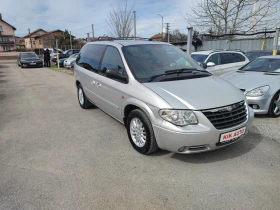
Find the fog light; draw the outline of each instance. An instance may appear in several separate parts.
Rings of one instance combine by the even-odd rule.
[[[178,149],[179,152],[183,152],[184,151],[186,147],[184,146]]]
[[[259,109],[259,106],[257,105],[253,105],[253,109]]]

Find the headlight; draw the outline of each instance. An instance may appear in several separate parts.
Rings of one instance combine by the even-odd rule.
[[[198,121],[196,116],[192,111],[186,110],[160,110],[159,113],[160,116],[165,120],[175,125],[182,126],[184,126],[192,124],[198,124]]]
[[[263,87],[259,87],[250,91],[246,93],[246,96],[256,97],[264,95],[269,89],[269,86],[261,86]]]

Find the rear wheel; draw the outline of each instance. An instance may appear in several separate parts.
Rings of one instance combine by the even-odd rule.
[[[158,148],[153,130],[152,125],[149,119],[145,113],[141,110],[140,109],[136,109],[131,112],[128,117],[127,120],[126,126],[129,139],[131,143],[135,150],[142,154],[149,154],[154,152],[159,149]]]
[[[77,90],[78,100],[80,105],[83,109],[87,109],[91,107],[92,107],[92,106],[91,102],[87,99],[84,93],[82,86],[79,84],[77,88]]]
[[[271,101],[269,112],[269,116],[273,117],[274,118],[279,117],[280,115],[280,89],[274,96]]]

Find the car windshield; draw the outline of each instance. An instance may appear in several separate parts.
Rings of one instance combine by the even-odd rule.
[[[192,54],[191,57],[198,62],[201,63],[205,61],[207,57],[207,55],[201,54]]]
[[[201,66],[185,53],[181,50],[171,45],[163,44],[144,44],[142,45],[131,45],[122,47],[123,52],[132,72],[137,79],[143,82],[148,81],[153,77],[172,71],[186,69],[204,71]]]
[[[38,56],[34,53],[23,53],[22,55],[21,53],[21,58],[38,58]]]
[[[245,71],[249,71],[266,72],[280,72],[280,59],[270,58],[259,58],[255,60],[243,67],[241,70]]]
[[[273,53],[269,52],[248,52],[244,55],[246,55],[250,61],[252,61],[258,58],[258,57],[270,55]]]

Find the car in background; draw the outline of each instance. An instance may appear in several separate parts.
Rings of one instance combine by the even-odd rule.
[[[111,41],[89,42],[83,47],[77,58],[74,73],[76,82],[78,103],[84,109],[89,108],[94,104],[108,114],[125,125],[130,143],[135,150],[142,154],[148,154],[154,152],[159,148],[177,153],[188,154],[208,151],[224,147],[241,139],[250,130],[254,116],[252,109],[248,106],[244,95],[240,90],[219,77],[214,76],[203,68],[183,51],[168,43],[152,41],[115,40]]]
[[[57,56],[57,54],[63,53],[63,50],[59,49],[51,48],[45,48],[44,50],[48,49],[50,53],[50,57],[51,59],[56,56]]]
[[[67,50],[60,54],[59,53],[59,58],[67,58],[74,54],[76,54],[80,52],[80,49],[69,49],[71,50]],[[54,63],[56,61],[57,57],[54,57],[51,59]]]
[[[268,56],[273,54],[273,51],[271,50],[251,50],[253,51],[249,51],[244,54],[248,57],[248,58],[251,62],[252,61],[259,57],[264,56]],[[277,55],[280,55],[280,51],[277,51]]]
[[[238,70],[237,71],[222,75],[220,77],[231,83],[240,89],[245,95],[247,99],[249,105],[253,110],[257,114],[267,114],[272,117],[280,117],[280,56],[264,56],[256,59],[251,62]]]
[[[17,60],[18,66],[22,67],[20,68],[31,67],[43,67],[43,63],[41,59],[40,59],[36,53],[32,52],[22,52],[20,53],[19,54]]]
[[[68,58],[61,58],[63,59],[59,59],[59,65],[60,67],[64,67],[64,61]],[[57,65],[57,60],[53,63],[56,65]]]
[[[78,53],[71,55],[70,57],[64,60],[64,67],[69,68],[71,68],[71,65],[73,61],[75,61],[78,55]]]
[[[216,51],[203,51],[195,52],[191,53],[191,57],[199,63],[208,71],[214,74],[215,75],[220,75],[237,69],[243,66],[249,62],[249,59],[245,56],[243,52],[237,51],[229,51],[220,50]]]

